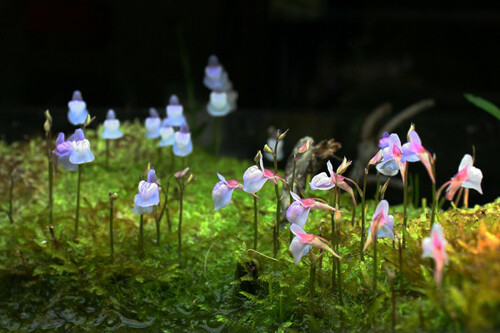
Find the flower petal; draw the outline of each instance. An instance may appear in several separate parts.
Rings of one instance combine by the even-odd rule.
[[[309,247],[306,243],[302,243],[299,238],[297,236],[293,238],[289,248],[290,251],[294,257],[295,261],[295,263],[297,266],[303,256],[308,252],[309,248]]]
[[[255,165],[248,168],[245,172],[243,176],[243,180],[244,182],[243,186],[243,190],[248,193],[255,193],[260,190],[268,179],[268,178],[264,176],[262,171]]]
[[[310,211],[311,207],[307,208],[303,207],[298,201],[294,201],[288,208],[286,213],[286,217],[289,222],[293,224],[297,224],[298,226],[303,227],[307,221],[308,215]]]
[[[310,186],[311,190],[328,190],[334,187],[335,185],[331,177],[330,177],[324,172],[321,173],[313,177],[310,183]]]

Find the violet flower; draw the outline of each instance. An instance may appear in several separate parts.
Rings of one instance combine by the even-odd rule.
[[[444,267],[449,261],[446,252],[446,246],[447,242],[444,235],[441,225],[438,223],[434,223],[431,233],[430,237],[424,238],[422,242],[423,252],[422,258],[433,258],[435,262],[435,267],[434,276],[436,281],[439,286],[442,280],[442,271]]]
[[[383,160],[379,163],[376,166],[377,171],[386,176],[394,176],[400,171],[403,180],[405,176],[405,170],[406,162],[402,162],[402,149],[401,142],[398,135],[392,132],[389,137],[388,142],[388,146],[382,149],[383,155]]]
[[[174,135],[175,133],[173,127],[169,126],[165,126],[164,128],[163,125],[160,129],[160,133],[161,139],[159,143],[158,142],[158,146],[162,147],[167,146],[172,146],[174,143]]]
[[[85,163],[92,162],[95,158],[90,148],[90,144],[89,140],[85,139],[84,133],[82,129],[77,129],[73,135],[69,139],[71,146],[72,151],[69,157],[69,162],[76,165]]]
[[[394,233],[393,229],[394,223],[394,219],[393,215],[388,215],[389,207],[387,200],[381,200],[378,205],[373,216],[373,220],[369,227],[367,239],[363,251],[365,251],[373,240],[373,235],[376,235],[377,238],[389,237],[390,239],[394,240]]]
[[[330,161],[327,162],[327,167],[329,174],[328,176],[326,172],[322,172],[316,175],[311,179],[310,186],[311,190],[329,190],[336,186],[345,191],[349,193],[351,197],[354,204],[356,204],[356,202],[353,189],[346,183],[346,180],[354,182],[338,173],[342,170],[337,170],[337,174],[333,171],[333,167]],[[344,169],[348,167],[343,164],[338,169]]]
[[[175,127],[180,127],[184,124],[186,124],[186,120],[183,111],[183,107],[180,103],[178,97],[175,95],[171,95],[169,101],[169,105],[167,105],[166,110],[167,117],[162,122],[162,127],[166,127],[170,126],[172,127],[177,126]]]
[[[309,213],[311,209],[323,209],[328,210],[335,211],[335,209],[326,203],[321,199],[310,198],[302,199],[296,194],[290,191],[290,194],[295,201],[291,204],[289,206],[286,213],[286,217],[289,222],[303,227],[307,221]]]
[[[193,146],[190,133],[187,124],[183,124],[180,130],[174,134],[174,138],[173,153],[177,156],[183,157],[189,155],[193,151]]]
[[[212,90],[228,91],[232,89],[232,84],[226,72],[223,67],[219,62],[217,56],[211,55],[208,60],[208,64],[205,68],[205,76],[203,80],[204,85],[209,89]]]
[[[82,98],[81,91],[75,90],[73,94],[72,99],[68,104],[68,119],[71,124],[75,125],[80,125],[84,124],[88,116],[88,112],[86,108],[86,104]]]
[[[60,132],[56,140],[56,147],[53,151],[57,163],[65,169],[69,171],[76,171],[78,167],[77,165],[70,162],[69,158],[72,152],[72,148],[71,143],[68,139],[66,142],[64,133]]]
[[[237,180],[231,180],[227,181],[223,176],[218,173],[217,174],[220,180],[214,187],[212,191],[212,196],[214,203],[214,210],[217,210],[226,206],[229,205],[232,198],[232,194],[235,189],[239,189],[239,190],[243,189],[243,185],[239,184]]]
[[[333,251],[326,240],[318,236],[312,234],[308,234],[297,224],[291,224],[290,229],[295,236],[292,240],[289,249],[293,255],[295,259],[295,263],[297,266],[302,257],[307,254],[311,247],[315,247],[321,249],[330,253],[334,256],[340,259],[341,257]]]
[[[161,120],[158,113],[155,108],[150,108],[149,110],[149,114],[150,116],[145,120],[146,136],[148,138],[158,138],[160,135]]]
[[[138,186],[138,190],[139,190],[134,199],[134,213],[138,214],[151,213],[154,206],[158,205],[160,201],[159,191],[159,187],[157,183],[157,179],[156,174],[154,169],[150,169],[147,176],[147,181],[141,180]]]
[[[116,118],[114,110],[110,109],[107,114],[106,120],[104,122],[104,129],[102,133],[101,132],[101,137],[105,139],[117,139],[123,137],[123,133],[121,131],[119,127],[120,125],[120,121]]]
[[[402,156],[401,161],[402,163],[409,162],[416,162],[420,161],[425,167],[430,177],[432,182],[435,183],[434,174],[432,168],[432,157],[430,153],[423,147],[419,136],[416,131],[412,129],[409,134],[409,142],[405,143],[402,147]]]
[[[390,136],[388,132],[383,132],[382,137],[379,141],[379,145],[378,143],[379,148],[384,149],[382,148],[387,148],[389,145],[389,136]]]
[[[458,173],[449,181],[449,184],[446,190],[446,200],[452,200],[455,194],[460,187],[476,189],[475,190],[482,194],[481,183],[483,176],[482,172],[480,169],[473,166],[473,160],[470,154],[465,154],[461,161],[458,169]]]
[[[260,164],[260,168],[256,165],[249,167],[245,172],[243,176],[243,180],[244,182],[243,186],[243,190],[248,193],[256,193],[262,188],[266,181],[271,180],[274,184],[278,184],[278,181],[286,182],[283,178],[277,174],[263,167],[263,160],[261,154],[259,164]]]

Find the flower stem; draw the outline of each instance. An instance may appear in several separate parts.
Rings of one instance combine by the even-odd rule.
[[[256,197],[252,198],[254,199],[254,250],[257,250],[258,232],[258,206],[257,199]]]
[[[108,139],[106,139],[106,149],[105,153],[106,161],[106,168],[109,168],[109,163],[110,147],[110,140]]]
[[[313,303],[315,292],[315,287],[316,267],[315,261],[314,254],[313,256],[311,249],[309,252],[310,265],[310,269],[309,290],[309,295],[311,310],[313,307]]]
[[[337,270],[337,274],[338,292],[339,302],[342,307],[343,304],[343,288],[342,283],[341,266],[339,258],[335,258],[336,262]],[[340,237],[340,224],[341,220],[340,219],[337,221],[335,221],[337,225],[337,235],[336,239],[335,248],[336,252],[339,253]],[[340,205],[340,189],[337,185],[337,202],[336,209],[339,209]],[[342,321],[342,311],[340,314],[341,318],[341,323]]]
[[[80,201],[80,194],[81,182],[82,164],[78,164],[78,168],[77,185],[77,196],[76,207],[75,226],[75,236],[73,237],[77,238],[78,236],[79,215]]]
[[[273,228],[273,255],[276,259],[279,249],[279,223],[281,212],[281,202],[279,190],[279,182],[275,183],[276,206],[276,217],[275,222]],[[279,141],[277,136],[275,147],[273,151],[274,167],[274,172],[277,173],[278,171],[278,165],[276,149],[277,151],[277,145]]]
[[[184,188],[183,186],[179,184],[179,204],[180,202],[179,211],[178,234],[178,257],[179,265],[181,265],[182,261],[181,262],[182,256],[181,258],[182,246],[182,227],[183,207],[183,198]]]
[[[373,291],[374,297],[376,296],[377,284],[377,239],[376,235],[372,235],[373,239]]]
[[[13,199],[14,179],[14,174],[13,176],[14,171],[13,170],[10,172],[9,179],[9,204],[8,213],[10,224],[12,224],[14,223],[13,214]]]
[[[333,246],[335,243],[336,233],[335,228],[336,230],[335,221],[335,212],[331,211],[331,242]],[[333,257],[332,260],[332,273],[331,277],[332,287],[335,291],[336,287],[336,265],[337,261]],[[331,191],[332,201],[332,205],[335,205],[336,199],[336,193],[337,193],[335,190]]]
[[[158,213],[157,206],[154,206],[153,208],[155,217],[156,231],[156,236],[157,246],[161,245],[160,244],[160,218]]]
[[[366,190],[368,174],[368,168],[365,168],[364,171],[363,187],[361,201],[361,212],[362,216],[361,231],[360,255],[361,262],[362,261],[364,261],[364,253],[363,249],[364,243],[365,234],[366,212]]]
[[[110,200],[110,214],[109,223],[110,243],[110,252],[111,262],[115,261],[114,260],[114,243],[113,224],[113,201],[114,201],[111,197]]]
[[[143,241],[143,214],[140,214],[140,218],[139,233],[139,258],[143,258],[144,254]]]
[[[53,169],[53,162],[51,148],[51,133],[49,130],[46,134],[46,138],[47,160],[48,171],[49,201],[49,225],[53,225]]]
[[[297,155],[294,155],[292,173],[292,177],[290,189],[291,192],[295,192],[294,188],[295,182],[296,165],[297,159]],[[293,234],[290,229],[289,235],[290,237],[290,242],[291,242],[293,238]],[[293,199],[290,193],[290,204],[292,204],[293,200]]]
[[[220,156],[220,148],[221,144],[222,128],[221,124],[222,120],[222,117],[214,117],[214,142],[215,156],[218,157]]]
[[[431,230],[435,220],[435,216],[437,208],[437,198],[436,185],[435,181],[433,182],[432,183],[432,204],[431,219],[430,224]],[[436,179],[435,162],[435,159],[432,159],[432,164],[431,162],[433,177],[434,175],[434,179]]]
[[[392,303],[392,309],[391,323],[391,332],[393,333],[395,332],[396,320],[396,296],[394,284],[394,278],[390,279],[390,284]]]
[[[403,241],[403,248],[406,248],[405,235],[407,231],[408,211],[408,164],[406,164],[405,167],[405,176],[403,180],[403,192],[404,197],[403,202],[403,233],[402,237]]]

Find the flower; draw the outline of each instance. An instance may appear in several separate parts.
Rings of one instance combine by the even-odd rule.
[[[308,151],[313,143],[314,141],[311,139],[306,139],[306,141],[296,150],[296,154],[302,154]]]
[[[146,133],[146,137],[149,138],[157,138],[160,136],[160,132],[161,120],[156,109],[150,107],[149,111],[149,115],[150,115],[145,121]]]
[[[411,129],[408,136],[410,141],[406,143],[402,146],[402,155],[401,162],[414,162],[421,161],[425,167],[433,183],[435,183],[434,174],[432,168],[432,161],[433,159],[431,155],[422,145],[420,138],[418,134],[415,130]]]
[[[56,140],[56,147],[53,152],[56,158],[57,163],[65,169],[69,171],[76,171],[78,167],[77,165],[70,162],[69,158],[72,152],[72,148],[71,143],[68,139],[66,142],[64,133],[59,133],[59,134]]]
[[[378,143],[379,148],[384,149],[382,148],[387,148],[389,145],[389,133],[387,132],[383,132],[382,137],[379,141],[379,145]]]
[[[363,251],[365,251],[372,242],[374,237],[381,238],[388,237],[394,240],[394,233],[393,231],[394,219],[393,215],[388,215],[389,205],[387,200],[381,200],[378,205],[373,216],[373,220],[369,227],[367,238]]]
[[[295,224],[291,224],[290,229],[295,236],[292,240],[289,249],[293,255],[295,259],[295,263],[297,266],[302,257],[307,254],[311,247],[315,247],[326,251],[330,253],[334,256],[340,259],[341,257],[332,250],[330,246],[327,245],[328,242],[324,239],[318,236],[311,234],[307,234],[299,225]]]
[[[69,162],[73,164],[81,164],[85,163],[92,162],[95,158],[93,154],[90,149],[90,144],[89,140],[85,139],[84,133],[82,129],[77,129],[73,135],[69,139],[71,146],[71,153],[69,157]]]
[[[447,242],[444,235],[441,225],[438,223],[434,223],[431,233],[430,237],[424,238],[422,242],[423,253],[422,258],[433,258],[435,262],[435,272],[434,276],[436,281],[439,286],[442,280],[442,270],[444,266],[449,261],[446,252],[446,246]]]
[[[212,90],[228,91],[232,89],[232,84],[226,72],[223,67],[219,62],[217,56],[211,55],[208,60],[208,64],[205,68],[205,76],[203,80],[204,85],[209,89]]]
[[[260,168],[256,165],[249,167],[245,172],[243,176],[243,180],[244,182],[243,186],[243,190],[248,193],[255,193],[262,188],[266,181],[270,180],[276,184],[280,181],[285,182],[285,180],[280,176],[269,170],[264,168],[263,165],[262,155],[261,154],[259,164],[260,164]]]
[[[333,172],[333,166],[329,160],[326,165],[330,175],[329,177],[324,171],[314,176],[310,182],[310,186],[311,190],[329,190],[336,186],[350,194],[354,204],[356,203],[354,192],[350,186],[346,183],[346,179],[352,182],[350,179],[339,174],[338,171],[345,171],[346,165],[348,162],[341,164],[336,173]]]
[[[461,161],[458,169],[458,173],[452,178],[446,190],[446,200],[452,200],[455,194],[460,187],[476,189],[475,190],[482,194],[481,183],[483,176],[481,170],[473,166],[473,160],[470,154],[465,154]]]
[[[180,130],[174,134],[174,140],[173,151],[176,156],[187,156],[192,152],[193,148],[191,137],[187,124],[183,124]]]
[[[236,189],[241,189],[244,187],[235,180],[231,180],[227,181],[223,176],[218,173],[217,174],[220,180],[214,187],[212,191],[212,196],[214,203],[214,210],[217,210],[226,206],[230,203],[232,196],[233,191]]]
[[[383,160],[379,163],[376,166],[377,171],[386,176],[395,176],[400,170],[403,180],[405,176],[405,169],[406,163],[402,161],[402,151],[401,142],[397,134],[391,133],[388,139],[388,146],[382,149],[383,155]]]
[[[161,126],[166,127],[171,126],[171,127],[175,126],[179,127],[186,123],[186,120],[183,114],[183,107],[180,103],[178,97],[175,95],[171,95],[169,101],[169,105],[167,105],[166,110],[167,118],[164,119]]]
[[[307,221],[308,215],[311,209],[325,209],[335,211],[335,209],[327,204],[323,202],[319,202],[316,200],[323,200],[319,199],[311,198],[301,199],[298,195],[290,191],[290,194],[295,201],[291,203],[287,210],[286,215],[287,220],[291,223],[297,224],[301,227],[303,227]]]
[[[149,169],[147,177],[147,181],[141,180],[138,186],[138,190],[139,190],[134,199],[134,207],[133,211],[138,214],[151,213],[152,207],[158,205],[160,201],[159,191],[159,187],[157,183],[157,179],[156,174],[154,169]]]
[[[116,119],[114,110],[110,109],[107,114],[106,120],[104,122],[104,129],[102,133],[101,132],[101,137],[105,139],[117,139],[122,137],[123,135],[119,128],[120,124],[120,120]]]
[[[166,146],[170,146],[174,144],[174,131],[173,127],[170,126],[160,127],[160,133],[161,139],[159,143],[158,142],[158,146],[162,147]]]
[[[72,100],[68,102],[68,119],[72,125],[79,125],[84,124],[88,116],[88,112],[86,109],[86,104],[82,98],[81,91],[75,90],[72,97]]]

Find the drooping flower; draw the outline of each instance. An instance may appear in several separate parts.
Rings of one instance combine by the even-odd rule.
[[[174,140],[173,151],[176,156],[186,156],[190,154],[193,150],[193,146],[191,138],[191,134],[187,125],[188,124],[182,124],[181,129],[174,134]]]
[[[72,97],[72,100],[68,102],[68,119],[72,125],[80,125],[84,124],[88,116],[88,112],[86,108],[86,104],[82,98],[81,91],[75,90]]]
[[[292,241],[289,247],[290,252],[292,253],[295,259],[295,263],[297,266],[302,257],[307,254],[311,247],[315,247],[321,249],[330,253],[334,256],[340,259],[341,257],[333,251],[326,240],[318,236],[312,234],[308,234],[297,224],[290,224],[290,229],[295,236]]]
[[[343,170],[337,170],[337,174],[333,171],[333,167],[330,161],[327,162],[327,168],[329,173],[329,177],[326,172],[322,172],[314,176],[310,182],[310,186],[311,190],[329,190],[336,186],[345,191],[349,193],[352,199],[354,204],[356,204],[356,202],[353,189],[346,183],[346,180],[353,181],[348,178],[343,176],[338,172]],[[345,165],[342,164],[338,169],[346,169]]]
[[[162,126],[160,130],[160,134],[161,138],[160,143],[159,141],[158,146],[162,147],[166,146],[170,146],[174,144],[174,131],[173,127],[169,126],[165,126],[165,127]]]
[[[231,180],[227,181],[223,176],[218,173],[217,174],[220,180],[214,187],[212,191],[212,196],[214,203],[214,210],[217,210],[226,206],[230,203],[232,196],[233,191],[236,189],[243,189],[243,185],[239,184],[238,180]]]
[[[158,138],[160,135],[161,120],[158,113],[155,108],[150,108],[149,111],[149,117],[145,119],[146,137],[149,138]]]
[[[307,221],[309,213],[311,209],[322,209],[334,211],[336,210],[330,206],[321,199],[310,198],[302,199],[296,194],[294,192],[290,192],[291,196],[295,201],[289,205],[286,213],[286,217],[289,222],[303,227]]]
[[[402,149],[401,142],[398,135],[392,132],[389,137],[388,142],[388,146],[382,149],[383,155],[383,160],[379,163],[376,166],[377,171],[386,176],[395,176],[400,170],[403,180],[405,176],[405,170],[406,162],[402,162]]]
[[[203,80],[204,85],[209,89],[212,90],[228,91],[232,89],[232,84],[226,72],[223,67],[219,62],[217,56],[211,55],[208,59],[208,64],[205,68],[205,76]]]
[[[393,229],[394,223],[394,219],[393,215],[388,214],[389,209],[389,205],[387,200],[381,200],[378,205],[373,216],[373,220],[369,227],[367,238],[363,251],[365,251],[373,240],[375,234],[377,238],[388,237],[394,241],[394,233]]]
[[[473,166],[473,160],[471,155],[465,154],[461,161],[458,169],[458,173],[452,178],[446,190],[446,200],[452,200],[455,194],[460,187],[476,189],[475,190],[482,194],[481,183],[483,176],[482,172],[480,169]]]
[[[260,164],[260,168],[256,165],[249,167],[245,172],[243,176],[243,180],[244,182],[243,186],[243,190],[248,193],[256,193],[262,188],[266,181],[271,180],[273,183],[278,184],[278,181],[286,182],[283,178],[277,174],[263,167],[262,155],[261,154],[259,164]]]
[[[158,205],[160,201],[159,191],[159,187],[157,183],[157,179],[156,174],[154,169],[149,169],[147,177],[147,181],[141,180],[138,186],[138,190],[139,190],[134,199],[134,207],[133,211],[137,214],[151,213],[154,206]]]
[[[402,156],[401,161],[402,163],[409,162],[415,162],[420,161],[425,167],[430,177],[432,182],[435,183],[435,180],[432,168],[432,157],[430,153],[424,148],[422,144],[419,136],[416,131],[412,129],[409,133],[409,142],[405,143],[402,147]]]
[[[120,125],[120,121],[116,118],[114,110],[110,109],[107,114],[106,120],[104,122],[104,129],[102,133],[101,132],[101,137],[105,139],[117,139],[122,137],[123,135],[119,127]]]
[[[165,127],[171,126],[172,127],[180,127],[184,124],[186,124],[186,120],[183,111],[183,105],[181,105],[178,98],[175,94],[170,96],[169,103],[166,108],[167,118],[163,119],[162,126]]]
[[[73,135],[69,139],[71,146],[71,153],[69,157],[69,162],[73,164],[81,164],[85,163],[92,162],[95,158],[90,148],[90,144],[89,140],[85,139],[84,133],[82,129],[77,129]]]
[[[70,162],[69,158],[72,152],[72,146],[70,140],[65,141],[65,134],[60,132],[56,140],[56,147],[53,152],[56,158],[57,163],[65,169],[69,171],[76,171],[78,167],[77,165]]]
[[[434,223],[431,233],[430,237],[424,238],[422,242],[423,252],[422,258],[433,258],[435,262],[435,267],[434,276],[436,281],[439,286],[442,280],[442,271],[444,267],[449,261],[446,252],[446,246],[447,242],[444,235],[441,225],[438,223]]]

